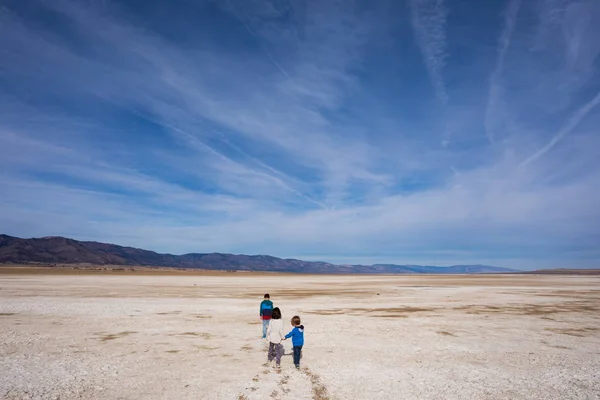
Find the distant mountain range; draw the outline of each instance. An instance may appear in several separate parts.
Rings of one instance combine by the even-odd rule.
[[[394,273],[403,274],[455,274],[517,272],[512,269],[479,265],[458,265],[446,267],[410,265],[378,264],[368,266],[362,265],[339,265],[323,262],[311,262],[292,259],[284,259],[263,255],[240,255],[216,253],[193,253],[181,255],[162,254],[151,251],[97,242],[82,241],[61,237],[50,237],[23,239],[6,235],[0,235],[0,263],[31,264],[78,264],[163,267],[217,270],[261,271],[280,272],[338,274],[348,273],[369,274]]]

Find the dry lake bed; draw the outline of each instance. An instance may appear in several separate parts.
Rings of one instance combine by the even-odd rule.
[[[600,276],[518,276],[514,275],[434,276],[330,276],[239,273],[185,274],[23,272],[0,270],[0,399],[388,399],[600,399]],[[289,341],[280,372],[266,364],[266,343],[260,339],[259,302],[266,291],[281,309],[286,323],[295,313],[301,316],[306,329],[301,371],[294,370]]]

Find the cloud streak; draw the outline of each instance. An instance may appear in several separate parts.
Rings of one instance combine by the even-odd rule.
[[[560,142],[564,137],[571,133],[584,118],[596,107],[600,104],[600,91],[592,99],[579,109],[570,117],[566,123],[551,139],[548,143],[522,162],[519,164],[519,168],[524,167],[534,162],[544,155]]]
[[[410,0],[410,4],[412,16],[411,20],[413,28],[415,32],[416,40],[422,52],[424,61],[430,77],[433,88],[440,103],[445,105],[449,99],[443,77],[443,70],[445,66],[447,57],[447,49],[445,28],[448,12],[443,0]]]
[[[504,22],[504,26],[498,42],[498,54],[496,66],[491,75],[487,105],[485,116],[485,129],[488,140],[493,144],[498,130],[502,129],[503,119],[507,118],[504,101],[502,98],[503,94],[503,89],[501,79],[506,54],[510,46],[511,38],[514,31],[517,17],[521,4],[521,0],[510,0],[505,13]]]
[[[282,74],[285,77],[290,81],[293,82],[293,80],[288,73],[273,56],[269,51],[268,49],[261,45],[262,50],[264,51],[266,55],[276,67]],[[247,30],[251,35],[252,37],[257,38],[257,37],[248,25],[247,23],[242,21],[242,22]]]

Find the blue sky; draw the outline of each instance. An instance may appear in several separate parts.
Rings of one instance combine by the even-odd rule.
[[[270,255],[345,263],[391,262],[441,265],[479,263],[527,269],[551,267],[600,267],[600,2],[593,0],[451,0],[365,1],[291,0],[155,1],[67,0],[39,1],[3,0],[0,9],[0,232],[23,237],[58,235],[135,246],[163,252],[226,252]]]

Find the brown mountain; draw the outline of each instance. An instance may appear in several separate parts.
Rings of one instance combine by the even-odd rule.
[[[0,263],[10,263],[29,264],[34,263],[57,264],[78,264],[169,267],[223,270],[268,271],[279,272],[314,273],[468,273],[511,272],[515,270],[505,268],[476,265],[443,267],[382,264],[369,266],[359,265],[338,265],[322,262],[310,262],[293,259],[285,259],[262,255],[240,255],[216,253],[193,253],[181,255],[162,254],[146,250],[103,243],[77,240],[61,237],[50,237],[23,239],[6,235],[0,235]]]

